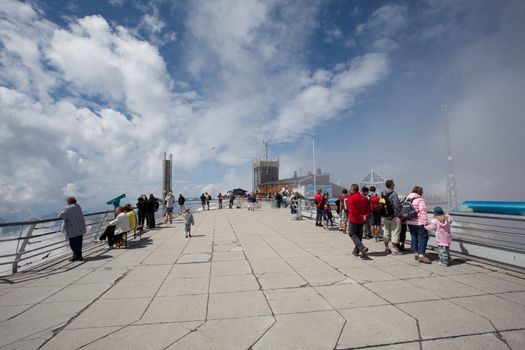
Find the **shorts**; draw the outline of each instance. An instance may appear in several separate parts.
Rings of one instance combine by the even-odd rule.
[[[171,214],[173,213],[173,207],[166,207],[166,213]]]
[[[191,223],[185,223],[185,232],[190,232],[191,228]]]
[[[343,223],[347,223],[348,219],[348,214],[344,209],[341,213],[341,220],[339,220]]]
[[[381,217],[379,213],[371,212],[369,215],[368,221],[371,226],[381,226]]]

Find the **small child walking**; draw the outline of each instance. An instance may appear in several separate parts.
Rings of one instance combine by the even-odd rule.
[[[185,228],[186,238],[191,237],[191,225],[194,225],[194,219],[192,213],[190,212],[190,208],[185,208],[184,210],[184,214],[183,214],[185,222]]]
[[[447,267],[450,263],[450,253],[449,248],[452,241],[451,228],[452,219],[448,213],[445,213],[441,207],[434,207],[434,217],[431,221],[430,224],[425,226],[425,230],[434,232],[437,244],[437,248],[439,256],[439,264]]]

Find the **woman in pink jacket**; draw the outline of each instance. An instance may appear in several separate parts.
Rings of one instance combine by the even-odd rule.
[[[424,228],[428,223],[428,215],[425,201],[423,197],[423,188],[419,186],[415,186],[412,190],[412,193],[407,196],[406,200],[411,202],[418,215],[416,219],[406,221],[411,235],[411,248],[412,252],[416,253],[415,258],[419,262],[428,264],[432,263],[425,255],[426,248],[428,240],[428,231]]]

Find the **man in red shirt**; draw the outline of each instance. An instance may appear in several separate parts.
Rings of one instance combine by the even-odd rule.
[[[361,259],[366,259],[368,248],[362,244],[363,226],[367,221],[369,213],[369,205],[366,197],[359,193],[359,186],[356,184],[351,184],[351,193],[347,201],[348,205],[349,231],[349,235],[355,245],[353,255],[358,256],[360,251]]]
[[[316,206],[316,226],[322,226],[322,207],[321,209],[322,200],[321,189],[317,189],[317,192],[315,196],[314,195],[314,199]]]

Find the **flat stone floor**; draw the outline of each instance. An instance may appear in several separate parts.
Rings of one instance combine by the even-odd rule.
[[[181,222],[163,226],[132,242],[129,248],[108,250],[102,244],[80,263],[63,262],[42,270],[18,274],[0,280],[0,349],[327,349],[525,349],[525,275],[486,265],[457,259],[449,268],[437,264],[425,265],[415,261],[412,254],[400,256],[384,256],[382,243],[365,240],[372,259],[365,261],[350,255],[353,247],[349,237],[337,231],[326,231],[309,220],[298,221],[284,209],[263,208],[253,212],[245,209],[218,210],[195,214],[194,238],[185,239]]]

